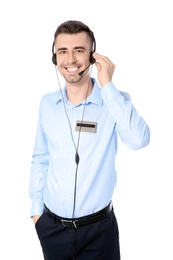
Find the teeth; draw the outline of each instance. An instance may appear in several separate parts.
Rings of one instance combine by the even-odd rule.
[[[78,70],[78,68],[74,67],[76,68],[68,68],[66,69],[70,72],[74,72]]]

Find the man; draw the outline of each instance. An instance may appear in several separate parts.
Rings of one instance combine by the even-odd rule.
[[[96,42],[93,33],[88,26],[79,21],[68,21],[61,24],[55,32],[52,50],[52,60],[56,69],[60,90],[44,95],[40,104],[38,124],[32,163],[29,190],[32,203],[31,215],[33,219],[43,252],[44,259],[49,260],[73,259],[88,260],[120,260],[120,255],[118,226],[111,200],[116,183],[115,159],[117,151],[117,135],[132,149],[141,149],[149,144],[150,136],[150,130],[146,123],[133,106],[128,93],[118,91],[112,82],[112,77],[116,66],[106,57],[95,52],[96,48]],[[91,77],[90,65],[96,66],[98,82]],[[61,88],[57,70],[65,78],[65,87]]]

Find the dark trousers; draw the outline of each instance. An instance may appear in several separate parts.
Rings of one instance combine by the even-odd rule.
[[[64,227],[63,224],[58,222],[52,218],[45,212],[43,214],[37,222],[35,226],[41,245],[44,257],[45,260],[120,260],[119,235],[118,226],[116,218],[113,209],[108,215],[106,219],[75,229]]]

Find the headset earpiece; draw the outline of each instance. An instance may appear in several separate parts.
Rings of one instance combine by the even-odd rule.
[[[52,61],[54,65],[57,65],[56,54],[54,52],[52,56]]]
[[[54,65],[57,65],[56,54],[55,52],[54,54],[54,43],[53,41],[52,48],[52,61]]]
[[[93,56],[93,54],[96,50],[96,41],[93,34],[92,33],[93,39],[93,50],[90,54],[90,63],[93,64],[96,62],[96,61]]]
[[[92,51],[90,54],[90,63],[92,64],[96,62],[96,61],[93,56],[94,51],[93,53]]]

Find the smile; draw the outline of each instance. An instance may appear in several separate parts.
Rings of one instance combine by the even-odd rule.
[[[78,67],[74,67],[72,68],[71,66],[70,68],[66,68],[67,71],[72,72],[76,72],[78,69]]]

